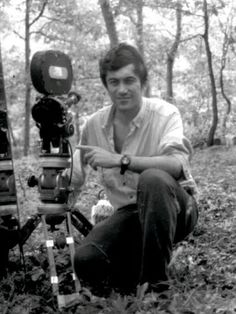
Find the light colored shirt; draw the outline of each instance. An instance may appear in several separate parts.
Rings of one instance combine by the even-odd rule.
[[[130,123],[130,131],[127,135],[124,142],[121,153],[123,155],[143,156],[145,157],[169,155],[176,157],[181,163],[182,167],[182,175],[179,181],[185,188],[195,192],[195,183],[191,175],[189,162],[192,151],[191,145],[187,138],[183,135],[183,126],[181,117],[177,108],[163,100],[154,98],[143,98],[142,106],[138,114]],[[115,209],[119,208],[132,203],[136,203],[137,186],[140,174],[127,170],[124,175],[121,175],[119,166],[114,168],[98,168],[100,179],[109,200]],[[115,153],[113,126],[114,110],[114,106],[108,106],[103,108],[91,116],[85,125],[82,132],[81,145],[87,145],[98,146],[108,151]],[[75,188],[79,189],[83,181],[83,174],[80,151],[78,149],[74,155],[74,168],[72,178],[72,183]]]

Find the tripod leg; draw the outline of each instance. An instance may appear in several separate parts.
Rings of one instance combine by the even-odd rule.
[[[67,221],[68,235],[66,239],[67,243],[69,246],[71,261],[73,270],[73,274],[72,275],[75,282],[75,288],[76,292],[79,292],[81,290],[81,286],[80,282],[76,276],[74,272],[74,265],[73,267],[74,260],[75,250],[73,234],[72,227],[71,216],[71,212],[68,211],[67,214]]]
[[[80,297],[81,286],[80,282],[76,276],[74,272],[74,267],[73,265],[74,261],[75,249],[73,233],[72,228],[72,218],[71,213],[69,210],[67,213],[66,220],[67,226],[66,224],[67,230],[66,242],[69,247],[71,262],[71,263],[73,270],[72,277],[74,281],[75,285],[75,293],[73,293],[69,295],[57,295],[57,300],[59,309],[61,309],[71,302],[71,301],[78,300]]]
[[[78,211],[74,211],[76,210],[72,211],[71,216],[72,223],[77,230],[84,236],[87,236],[90,231],[92,230],[93,226],[90,222],[83,214]]]
[[[46,221],[45,216],[46,215],[41,215],[43,226],[46,244],[49,261],[50,271],[50,278],[54,295],[57,296],[59,295],[59,287],[58,278],[56,270],[55,259],[54,260],[53,250],[54,242],[53,240],[49,238]]]

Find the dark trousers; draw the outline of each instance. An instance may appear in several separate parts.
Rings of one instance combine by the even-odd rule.
[[[111,216],[94,227],[76,251],[74,262],[74,267],[78,278],[86,282],[91,286],[107,283],[114,287],[125,288],[130,288],[134,287],[139,283],[149,282],[151,284],[155,284],[167,280],[168,278],[167,268],[170,261],[173,244],[184,239],[193,229],[197,221],[198,215],[197,205],[193,197],[186,192],[169,174],[163,171],[155,169],[150,169],[143,172],[140,176],[137,193],[137,204],[132,204],[119,209]]]

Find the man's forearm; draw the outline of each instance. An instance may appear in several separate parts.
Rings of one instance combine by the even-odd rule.
[[[148,157],[138,156],[134,156],[130,155],[131,161],[128,167],[128,169],[134,172],[140,173],[147,169],[154,168],[163,170],[167,172],[175,178],[178,179],[181,173],[182,167],[180,160],[174,156],[168,155]],[[84,152],[84,156],[83,160],[84,164],[89,164],[95,171],[99,167],[103,168],[107,168],[120,167],[121,163],[122,154],[118,154],[107,151],[100,147],[80,145],[76,147]]]
[[[140,173],[150,168],[154,168],[162,170],[167,172],[175,178],[178,179],[180,176],[182,169],[182,165],[181,163],[176,157],[172,156],[162,156],[146,157],[134,156],[130,156],[131,160],[131,162],[128,168],[130,170],[134,172]]]

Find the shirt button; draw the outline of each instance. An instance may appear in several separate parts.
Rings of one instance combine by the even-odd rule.
[[[130,195],[130,199],[133,199],[134,197],[134,195]]]

